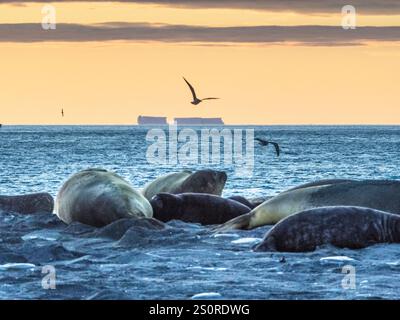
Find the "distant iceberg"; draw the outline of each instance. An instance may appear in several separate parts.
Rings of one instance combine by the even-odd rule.
[[[179,125],[224,125],[222,118],[201,118],[197,117],[195,118],[174,118],[174,124]]]
[[[178,125],[187,125],[191,126],[196,125],[202,126],[207,125],[224,125],[222,118],[212,118],[190,117],[186,117],[184,118],[174,118],[173,124]],[[167,117],[162,117],[142,116],[140,115],[137,120],[138,125],[168,125]]]
[[[142,116],[140,115],[138,118],[137,123],[138,121],[138,125],[167,125],[167,117],[160,117]]]

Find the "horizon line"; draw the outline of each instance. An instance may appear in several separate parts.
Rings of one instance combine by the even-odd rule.
[[[244,123],[240,124],[232,124],[214,125],[210,124],[204,125],[177,125],[183,127],[219,127],[242,126],[304,126],[400,126],[400,123],[385,123],[381,124],[377,123],[376,124],[372,123],[323,123],[301,124],[290,123],[272,124],[249,124]],[[79,126],[106,126],[135,127],[164,127],[173,126],[174,124],[151,125],[129,124],[106,124],[108,123],[100,124],[62,124],[49,124],[43,123],[45,124],[0,124],[2,127],[23,126],[61,126],[72,126],[70,127]]]

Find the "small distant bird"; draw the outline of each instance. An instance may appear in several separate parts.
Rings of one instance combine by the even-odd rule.
[[[64,110],[62,108],[61,113],[62,117],[64,117]]]
[[[190,89],[193,97],[193,102],[192,100],[191,104],[195,105],[199,105],[198,104],[205,100],[209,100],[220,99],[218,98],[212,97],[201,99],[197,98],[195,91],[192,85],[183,77],[184,81],[186,82]]]
[[[280,153],[280,148],[278,143],[259,138],[255,138],[255,140],[257,140],[260,144],[260,145],[264,146],[268,146],[268,144],[272,144],[274,145],[277,156],[279,157]]]

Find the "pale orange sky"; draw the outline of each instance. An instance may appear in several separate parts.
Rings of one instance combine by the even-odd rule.
[[[168,116],[170,121],[175,116],[221,116],[227,124],[400,124],[399,86],[400,80],[400,42],[374,41],[355,46],[319,46],[287,44],[241,43],[188,43],[138,42],[130,41],[72,42],[0,42],[0,71],[0,123],[7,124],[135,124],[138,115]],[[209,26],[304,25],[340,25],[340,14],[313,15],[249,10],[217,9],[182,9],[149,5],[110,3],[63,3],[56,6],[58,23],[91,24],[105,22],[142,22]],[[0,24],[13,23],[40,23],[42,3],[22,6],[0,5]],[[399,15],[370,15],[357,17],[360,26],[400,26]],[[205,102],[194,108],[190,103],[190,93],[181,76],[192,82],[200,96],[219,96],[221,100]],[[61,107],[65,112],[65,118],[60,117]]]

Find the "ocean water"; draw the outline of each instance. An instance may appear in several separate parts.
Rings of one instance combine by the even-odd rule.
[[[328,246],[311,253],[254,253],[250,248],[262,239],[269,226],[249,231],[237,231],[212,236],[208,227],[176,221],[168,222],[166,229],[150,228],[133,221],[120,221],[99,230],[76,222],[68,226],[49,213],[25,216],[0,211],[0,299],[189,299],[198,297],[216,299],[399,299],[400,244],[382,244],[359,250],[340,249]],[[0,194],[7,195],[41,192],[48,192],[55,196],[62,183],[73,173],[89,167],[100,167],[117,172],[139,189],[146,183],[165,173],[187,169],[211,168],[224,170],[229,174],[223,196],[242,195],[249,198],[272,195],[293,186],[319,179],[336,178],[367,179],[400,179],[400,126],[286,126],[234,127],[238,129],[255,129],[255,134],[279,142],[282,149],[281,157],[276,157],[273,147],[255,146],[254,167],[246,176],[238,174],[237,169],[241,165],[224,163],[214,164],[152,164],[147,161],[146,152],[151,143],[144,139],[149,129],[131,126],[3,126],[0,130]],[[55,271],[55,289],[45,289],[43,285],[45,266],[53,266]],[[355,287],[346,287],[345,265],[355,269]]]

